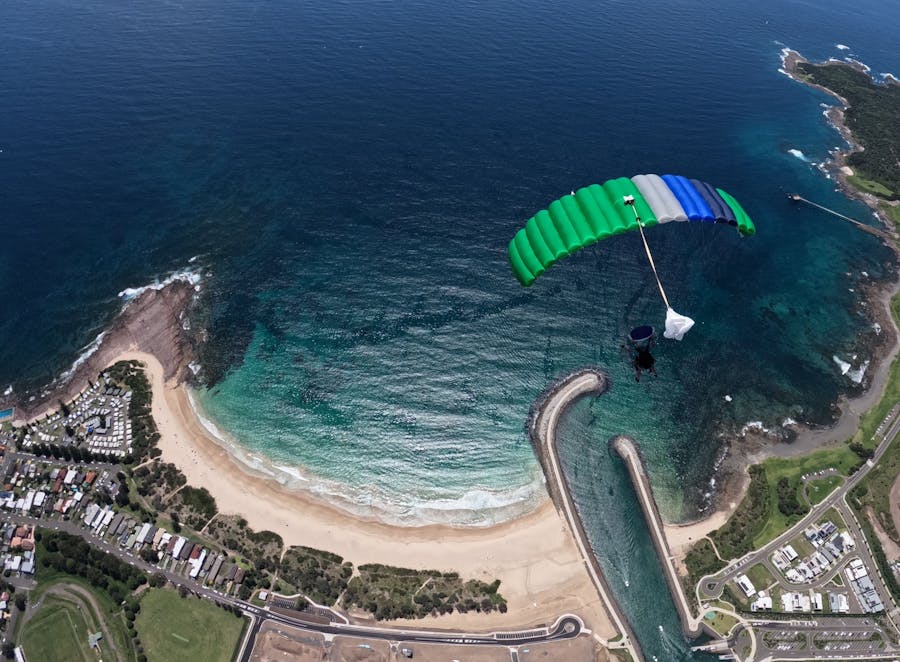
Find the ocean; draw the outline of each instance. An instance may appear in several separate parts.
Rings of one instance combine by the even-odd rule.
[[[250,463],[289,485],[330,496],[351,510],[400,524],[439,522],[483,526],[526,512],[543,496],[540,473],[523,428],[529,406],[550,380],[586,363],[604,365],[614,385],[602,399],[578,403],[563,420],[565,460],[598,554],[647,652],[668,660],[688,655],[673,614],[655,588],[662,580],[635,503],[622,496],[624,469],[605,448],[610,435],[630,433],[644,450],[664,516],[688,520],[707,510],[722,439],[752,422],[776,429],[787,419],[825,423],[839,394],[852,392],[877,338],[860,290],[893,276],[892,255],[875,239],[832,217],[785,203],[789,191],[874,224],[868,209],[842,196],[816,167],[842,141],[821,114],[830,99],[779,74],[780,50],[789,45],[812,59],[853,56],[880,72],[900,71],[894,31],[900,9],[867,0],[849,9],[837,1],[698,4],[679,2],[520,2],[252,1],[6,0],[0,8],[4,48],[0,100],[0,256],[0,388],[25,399],[71,365],[121,308],[124,292],[180,272],[202,277],[203,296],[193,324],[208,335],[199,358],[198,412]],[[683,342],[662,341],[656,351],[658,376],[637,383],[620,345],[631,325],[661,325],[665,314],[638,236],[616,236],[553,267],[528,290],[518,285],[506,261],[506,243],[534,212],[575,187],[644,172],[672,172],[710,181],[738,198],[757,224],[757,236],[741,240],[732,228],[670,225],[646,233],[673,307],[698,321]]]

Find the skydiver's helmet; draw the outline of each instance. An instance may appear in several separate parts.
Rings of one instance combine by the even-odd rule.
[[[629,341],[633,348],[640,352],[649,351],[653,344],[654,336],[654,328],[648,325],[644,325],[633,328],[629,333]]]

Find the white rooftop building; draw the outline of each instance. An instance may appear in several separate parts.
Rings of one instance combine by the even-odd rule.
[[[743,591],[748,598],[756,594],[756,590],[752,583],[749,579],[746,574],[743,574],[738,576],[735,580],[738,585]]]

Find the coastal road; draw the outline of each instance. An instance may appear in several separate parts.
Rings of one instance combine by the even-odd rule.
[[[515,647],[531,644],[569,639],[579,636],[583,630],[583,625],[578,617],[568,615],[560,617],[551,628],[513,633],[470,634],[410,629],[397,629],[357,626],[335,623],[325,625],[307,621],[264,609],[255,608],[253,623],[247,634],[239,661],[249,662],[260,630],[265,623],[282,625],[294,628],[325,634],[382,640],[392,644],[409,644],[418,643],[437,644]]]
[[[410,642],[464,645],[494,645],[506,647],[569,639],[581,635],[585,630],[583,622],[576,615],[563,615],[550,627],[537,627],[524,630],[484,633],[455,632],[408,628],[404,629],[358,625],[340,622],[319,623],[257,606],[204,586],[182,575],[147,563],[137,556],[100,538],[74,520],[41,519],[28,516],[3,514],[5,520],[17,525],[23,524],[62,531],[82,538],[94,546],[150,574],[161,573],[176,587],[184,586],[199,597],[240,609],[253,621],[242,646],[242,660],[249,660],[256,635],[263,622],[267,621],[326,634],[369,638],[393,642]]]

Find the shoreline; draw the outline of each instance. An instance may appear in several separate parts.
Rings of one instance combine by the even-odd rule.
[[[840,395],[834,406],[840,413],[829,426],[811,427],[800,424],[792,426],[795,436],[793,440],[774,439],[764,434],[748,434],[743,437],[729,442],[727,455],[717,478],[722,477],[722,484],[714,498],[715,507],[708,516],[682,523],[663,522],[670,549],[681,563],[690,546],[726,523],[744,497],[749,486],[748,467],[773,457],[790,458],[835,446],[853,438],[858,431],[860,418],[880,400],[888,380],[891,365],[900,353],[900,332],[890,312],[890,300],[900,292],[900,278],[895,281],[878,286],[868,300],[885,336],[885,342],[879,344],[871,358],[868,386],[856,397]]]
[[[848,101],[838,93],[822,85],[805,80],[796,73],[797,64],[811,62],[796,51],[786,47],[781,50],[782,67],[778,70],[794,81],[825,93],[838,101],[839,105],[827,108],[824,114],[829,123],[849,146],[848,148],[834,148],[829,159],[820,166],[823,172],[834,177],[839,189],[845,196],[859,201],[866,205],[889,232],[896,233],[894,225],[879,207],[879,199],[874,195],[858,189],[849,182],[848,177],[854,174],[852,169],[846,163],[847,158],[864,149],[856,140],[852,132],[846,123],[846,111],[849,106]],[[811,63],[816,65],[822,65],[832,63],[850,67],[862,72],[871,78],[871,73],[865,65],[856,61],[845,61],[831,58],[825,62]]]
[[[795,457],[842,443],[857,433],[861,416],[879,401],[886,385],[891,364],[900,352],[900,332],[890,312],[890,301],[900,290],[900,277],[895,281],[881,284],[863,299],[871,306],[872,315],[886,335],[886,341],[876,347],[871,358],[870,379],[863,393],[851,398],[842,393],[833,405],[840,413],[829,426],[811,427],[800,424],[792,426],[796,434],[792,441],[775,440],[763,434],[749,434],[728,444],[728,454],[723,463],[723,486],[715,498],[716,507],[709,516],[683,523],[663,523],[670,549],[680,562],[694,543],[725,524],[742,500],[749,485],[747,469],[771,457]],[[849,104],[842,96],[823,86],[805,81],[796,74],[796,64],[810,61],[791,48],[782,48],[782,73],[796,82],[819,90],[835,98],[842,105],[829,108],[826,113],[829,122],[850,147],[846,149],[836,149],[822,168],[836,179],[840,191],[849,198],[863,202],[892,234],[896,231],[878,206],[878,198],[852,187],[847,178],[853,172],[845,163],[847,157],[862,149],[845,123],[845,111]],[[833,60],[838,63],[865,71],[864,65]],[[895,243],[884,242],[898,256],[900,251]]]
[[[380,485],[377,492],[367,486],[354,486],[316,475],[302,466],[294,466],[284,460],[275,461],[263,451],[250,450],[221,429],[207,417],[192,388],[185,388],[187,400],[193,415],[204,429],[207,437],[228,453],[243,472],[261,479],[272,481],[288,492],[304,492],[314,501],[327,503],[351,517],[373,521],[401,528],[415,528],[434,524],[463,529],[476,529],[487,528],[525,516],[541,506],[548,499],[544,486],[544,478],[539,466],[534,466],[529,483],[497,491],[484,487],[470,488],[454,501],[458,507],[442,508],[429,505],[447,501],[431,501],[419,496],[407,510],[392,510],[379,502],[379,498],[389,499]],[[464,498],[474,493],[489,495],[502,499],[478,509],[462,506]],[[458,518],[467,514],[478,516],[462,521]]]
[[[71,366],[46,387],[42,393],[25,401],[15,400],[16,419],[12,424],[19,426],[35,421],[58,409],[59,401],[70,402],[87,387],[88,381],[96,378],[101,371],[116,362],[118,356],[124,352],[138,350],[156,356],[163,367],[167,379],[183,380],[187,376],[188,366],[192,356],[191,344],[187,334],[186,317],[195,301],[199,289],[198,280],[177,272],[158,287],[153,285],[137,290],[120,292],[120,297],[135,293],[135,297],[127,299],[112,323],[89,344]]]
[[[304,491],[287,489],[274,480],[250,473],[206,431],[192,410],[186,386],[166,377],[162,365],[152,354],[127,350],[115,358],[144,362],[153,393],[152,412],[160,433],[161,461],[174,463],[186,476],[188,484],[206,488],[215,499],[220,512],[241,515],[255,531],[269,530],[281,535],[286,546],[303,545],[336,553],[355,564],[380,563],[459,572],[462,577],[501,581],[500,591],[508,601],[509,613],[441,615],[439,623],[447,627],[501,627],[530,626],[564,612],[578,613],[593,631],[606,640],[616,633],[590,582],[571,533],[548,499],[527,515],[485,528],[460,528],[437,524],[418,527],[399,527],[355,516]]]

